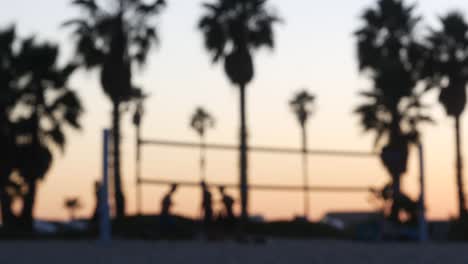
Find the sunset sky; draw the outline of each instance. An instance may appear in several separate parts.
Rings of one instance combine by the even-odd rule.
[[[356,93],[371,86],[357,71],[355,48],[355,41],[352,34],[360,25],[359,15],[365,7],[374,4],[376,0],[330,0],[326,1],[284,0],[269,0],[270,5],[276,9],[285,22],[276,28],[276,47],[274,51],[263,50],[255,55],[256,78],[248,87],[248,120],[251,145],[263,145],[299,147],[300,141],[299,127],[287,104],[297,90],[306,88],[317,96],[317,111],[308,124],[309,146],[313,149],[327,149],[373,151],[373,134],[364,135],[353,110],[362,100]],[[147,102],[142,134],[147,138],[195,141],[199,139],[189,126],[189,118],[196,106],[205,106],[217,119],[216,127],[208,132],[208,142],[237,144],[238,139],[238,90],[228,82],[220,65],[212,65],[203,47],[202,37],[196,26],[202,11],[200,0],[168,0],[168,7],[159,19],[160,46],[152,53],[147,67],[135,74],[135,82],[152,95]],[[83,130],[79,132],[68,131],[68,145],[64,156],[57,151],[52,169],[40,186],[35,214],[39,217],[64,219],[68,216],[62,205],[66,197],[79,197],[84,205],[80,215],[90,215],[94,205],[93,182],[101,177],[101,130],[110,125],[110,104],[100,88],[97,72],[80,72],[73,77],[71,85],[81,96],[86,110],[82,120]],[[426,154],[428,216],[432,218],[447,218],[456,214],[453,123],[446,116],[434,93],[426,96],[438,125],[424,127],[423,132]],[[68,0],[13,0],[5,2],[0,10],[0,28],[16,22],[20,35],[38,34],[38,39],[59,42],[62,48],[62,63],[70,58],[73,45],[69,30],[59,27],[62,22],[77,15],[77,10],[70,7]],[[349,158],[312,156],[309,160],[311,185],[379,186],[389,180],[378,158]],[[150,179],[198,180],[198,150],[173,149],[165,147],[145,147],[143,159],[143,176]],[[300,157],[295,155],[251,154],[250,159],[250,182],[256,183],[300,185],[301,181]],[[289,218],[302,213],[302,194],[294,194],[251,191],[251,212],[271,218]],[[326,211],[347,210],[375,210],[375,205],[369,202],[370,194],[338,194],[312,193],[310,200],[312,217],[318,220]],[[127,195],[129,213],[135,213],[134,133],[129,113],[124,115],[122,154],[124,190]],[[208,179],[236,183],[238,178],[237,153],[208,151]],[[421,32],[426,31],[426,25],[437,26],[437,16],[455,8],[468,13],[468,2],[460,0],[420,0],[416,13],[425,16],[425,24],[421,25]],[[199,190],[182,188],[175,194],[175,212],[187,215],[197,215],[200,207]],[[144,190],[144,213],[153,213],[159,211],[159,200],[167,186],[146,186]],[[415,198],[419,191],[416,153],[413,148],[408,174],[404,178],[404,188]],[[468,143],[462,146],[468,156]],[[237,197],[237,192],[229,191]]]

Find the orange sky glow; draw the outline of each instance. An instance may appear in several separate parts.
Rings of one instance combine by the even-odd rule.
[[[277,45],[274,51],[260,51],[256,56],[256,78],[248,88],[249,144],[299,148],[300,136],[298,124],[288,106],[288,101],[297,90],[305,87],[317,96],[317,113],[309,120],[308,131],[310,149],[373,151],[373,134],[363,134],[353,110],[362,101],[356,93],[371,86],[357,71],[352,32],[359,26],[359,13],[374,0],[354,1],[330,0],[319,5],[300,0],[272,0],[270,5],[275,6],[286,22],[277,28]],[[197,105],[205,106],[217,119],[216,127],[208,132],[207,141],[218,143],[236,144],[238,132],[238,96],[236,88],[230,85],[219,65],[212,65],[203,48],[201,37],[195,26],[200,13],[200,1],[173,0],[160,20],[161,46],[151,54],[149,65],[136,75],[135,82],[151,94],[146,106],[146,115],[143,122],[143,134],[145,138],[197,141],[197,135],[189,127],[189,117]],[[39,189],[36,216],[43,218],[65,219],[69,216],[63,206],[65,197],[79,197],[84,205],[78,215],[90,216],[95,205],[93,183],[101,177],[101,131],[110,123],[110,104],[100,88],[97,73],[79,71],[70,84],[81,95],[86,111],[82,120],[83,130],[79,132],[68,131],[68,145],[64,155],[56,151],[54,165]],[[426,99],[432,106],[432,114],[437,121],[436,125],[422,127],[426,161],[428,216],[433,219],[446,219],[456,214],[453,125],[436,101],[437,94],[431,92]],[[77,14],[64,0],[33,1],[15,0],[9,11],[0,10],[0,27],[16,20],[21,34],[39,33],[42,39],[51,39],[61,43],[64,61],[71,56],[72,47],[69,32],[58,25],[66,19]],[[310,156],[309,163],[311,185],[352,186],[380,186],[390,179],[377,158],[357,158]],[[142,169],[144,178],[198,181],[198,150],[152,146],[144,148]],[[282,155],[253,153],[250,157],[250,183],[260,183],[297,185],[301,183],[301,160],[299,155]],[[264,216],[270,219],[291,218],[302,213],[302,193],[251,191],[251,213]],[[311,217],[318,220],[328,211],[377,210],[369,194],[317,193],[310,194]],[[135,138],[129,112],[123,118],[122,158],[124,190],[127,196],[128,213],[136,213],[135,188]],[[237,183],[238,171],[237,152],[208,151],[207,180]],[[180,188],[175,195],[175,211],[183,215],[198,216],[200,208],[200,191],[192,188]],[[428,16],[428,24],[435,25],[435,15],[455,7],[468,11],[468,4],[464,1],[421,0],[419,12]],[[403,187],[414,199],[419,194],[417,149],[412,149],[408,173],[404,177]],[[144,213],[156,213],[159,209],[159,201],[168,186],[144,186]],[[468,152],[468,144],[463,144],[463,149]],[[238,191],[229,190],[236,198]],[[217,202],[219,195],[213,190]]]

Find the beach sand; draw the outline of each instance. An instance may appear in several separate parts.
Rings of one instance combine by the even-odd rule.
[[[342,264],[346,263],[411,264],[420,264],[441,263],[445,264],[468,263],[468,244],[450,244],[428,243],[424,244],[408,243],[359,243],[340,241],[297,241],[276,240],[261,244],[239,244],[232,242],[174,242],[114,241],[110,244],[104,245],[94,241],[65,242],[55,241],[34,241],[30,242],[16,241],[0,241],[0,264],[31,264],[35,263],[60,264],[82,264],[109,263],[113,264],[168,263],[180,263],[229,264],[239,263],[246,264],[275,263]]]

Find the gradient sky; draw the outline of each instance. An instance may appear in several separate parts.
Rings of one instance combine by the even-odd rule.
[[[352,110],[361,102],[356,92],[370,87],[368,82],[359,76],[356,65],[355,44],[352,33],[359,25],[359,15],[365,7],[374,4],[374,0],[345,1],[341,0],[315,1],[293,0],[270,0],[286,22],[277,27],[276,35],[277,45],[275,51],[263,50],[256,55],[256,77],[248,89],[248,119],[251,145],[300,146],[299,127],[286,102],[298,89],[306,87],[318,96],[318,111],[310,121],[308,133],[310,148],[372,151],[373,135],[364,135]],[[217,119],[217,125],[208,135],[209,141],[236,144],[238,132],[238,92],[227,80],[220,66],[212,65],[203,48],[201,34],[196,29],[196,23],[201,13],[200,0],[168,0],[169,6],[159,19],[160,47],[152,53],[148,66],[134,80],[153,96],[147,101],[147,114],[144,120],[143,131],[144,137],[196,141],[198,136],[188,127],[189,116],[197,105],[205,106]],[[62,157],[58,151],[52,169],[40,186],[36,216],[50,218],[66,218],[67,214],[63,207],[65,197],[78,196],[85,205],[80,212],[83,216],[90,215],[94,205],[93,182],[101,176],[101,131],[110,122],[110,104],[100,88],[96,72],[77,72],[71,83],[82,97],[86,110],[82,122],[84,129],[80,132],[69,131],[67,151]],[[431,218],[447,218],[456,214],[455,192],[453,122],[445,117],[443,110],[436,102],[436,94],[431,94],[427,99],[434,104],[432,113],[439,124],[425,127],[423,131],[426,150],[427,191],[428,213]],[[62,22],[78,13],[69,6],[68,0],[48,0],[42,1],[20,0],[5,1],[0,12],[0,27],[15,22],[21,35],[38,34],[41,40],[51,40],[61,43],[63,62],[69,57],[73,47],[68,30],[58,27]],[[381,185],[389,179],[377,158],[357,159],[314,156],[310,158],[310,180],[312,185]],[[149,147],[144,149],[143,176],[149,178],[196,180],[198,176],[198,151],[155,147]],[[300,157],[263,154],[251,154],[250,175],[252,183],[301,184]],[[253,191],[251,195],[251,212],[273,218],[289,218],[302,212],[301,194],[290,194]],[[311,217],[318,218],[329,210],[371,210],[376,208],[369,200],[369,194],[335,194],[311,193]],[[134,133],[128,114],[123,118],[123,180],[130,213],[135,212],[134,185]],[[208,179],[237,183],[237,153],[208,152]],[[468,2],[460,0],[424,0],[419,4],[418,13],[425,16],[427,25],[437,25],[437,16],[456,8],[467,12]],[[178,214],[196,215],[200,207],[198,190],[181,188],[175,195],[175,209]],[[159,211],[159,199],[167,187],[147,185],[144,189],[144,211],[148,213]],[[416,152],[412,151],[408,173],[404,178],[404,188],[414,197],[418,196]],[[468,143],[463,148],[468,152]]]

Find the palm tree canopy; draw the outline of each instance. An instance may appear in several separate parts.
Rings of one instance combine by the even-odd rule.
[[[151,2],[140,0],[127,0],[113,1],[104,6],[101,2],[94,0],[75,0],[71,3],[83,9],[83,15],[79,18],[66,21],[63,25],[75,27],[73,33],[76,38],[76,61],[88,68],[101,67],[101,82],[105,92],[113,102],[129,101],[135,94],[135,89],[131,84],[131,64],[135,62],[142,67],[145,63],[148,53],[155,43],[158,43],[158,36],[156,28],[152,23],[152,18],[160,13],[165,4],[165,0],[155,0]]]
[[[205,133],[207,128],[211,128],[214,127],[215,123],[215,119],[205,110],[201,107],[198,107],[195,111],[191,118],[190,125],[200,136],[204,136]]]
[[[414,5],[406,5],[402,0],[379,0],[376,7],[370,8],[365,11],[362,17],[364,24],[355,34],[357,39],[359,69],[362,73],[367,74],[373,82],[372,90],[360,93],[367,100],[354,111],[360,116],[364,131],[372,131],[376,133],[375,146],[376,148],[384,137],[386,142],[382,149],[381,159],[398,187],[399,177],[406,171],[409,148],[409,144],[418,140],[417,124],[421,122],[432,121],[430,117],[422,112],[425,107],[420,100],[425,91],[418,91],[418,84],[423,80],[428,67],[425,63],[430,50],[418,40],[415,33],[420,17],[414,15]]]
[[[413,16],[414,6],[408,6],[404,5],[403,1],[395,0],[379,0],[376,8],[370,8],[365,11],[362,17],[364,26],[355,33],[358,40],[358,51],[359,67],[361,71],[368,73],[374,80],[375,85],[374,89],[379,91],[388,102],[387,104],[393,104],[395,108],[401,98],[411,96],[413,90],[419,78],[418,74],[420,69],[424,64],[422,59],[427,49],[417,41],[414,36],[414,30],[421,18]]]
[[[305,126],[309,116],[314,113],[315,103],[316,97],[305,90],[303,90],[295,95],[293,99],[289,102],[289,104],[292,110],[296,115],[297,118],[299,122],[302,127]]]
[[[14,81],[15,77],[13,68],[11,67],[14,62],[13,51],[13,44],[16,37],[15,29],[13,26],[1,31],[0,32],[0,101],[0,136],[3,141],[11,132],[11,127],[10,116],[11,112],[14,107],[17,95],[17,92],[14,88]]]
[[[224,58],[226,72],[233,83],[243,85],[251,81],[253,77],[253,64],[250,52],[251,50],[260,48],[265,46],[273,49],[274,45],[273,23],[280,21],[279,17],[266,8],[266,4],[267,0],[217,0],[216,3],[205,3],[203,5],[207,13],[200,19],[198,27],[203,32],[205,41],[205,47],[211,53],[214,64]]]
[[[63,127],[68,126],[76,129],[80,128],[79,119],[83,111],[81,103],[77,95],[69,88],[67,83],[68,79],[76,67],[75,65],[69,65],[62,67],[57,66],[58,52],[58,46],[47,43],[37,44],[33,37],[19,42],[19,49],[13,53],[15,60],[11,67],[14,71],[15,82],[13,83],[15,91],[18,95],[11,116],[14,134],[18,150],[17,165],[21,175],[28,179],[36,179],[44,176],[50,166],[52,159],[52,154],[48,146],[53,143],[63,151],[66,143]]]
[[[392,114],[386,105],[384,96],[377,92],[361,92],[361,95],[367,99],[366,102],[356,108],[354,112],[360,115],[362,125],[366,133],[372,131],[376,133],[374,144],[376,148],[384,137],[390,137],[390,132],[392,128],[393,122]],[[425,111],[430,107],[422,102],[423,93],[416,94],[402,101],[399,114],[402,137],[409,141],[414,143],[419,140],[418,124],[427,122],[432,123],[435,121]]]
[[[466,87],[468,80],[468,25],[462,14],[456,12],[452,12],[440,18],[442,28],[439,30],[433,30],[428,38],[428,42],[431,48],[431,55],[427,63],[431,67],[427,74],[432,86],[437,87],[441,89],[439,100],[443,105],[448,115],[456,117],[460,116],[464,111],[466,103]]]
[[[71,65],[61,68],[56,65],[58,57],[58,47],[50,44],[36,44],[33,38],[29,38],[23,42],[17,58],[18,65],[17,69],[26,78],[18,88],[21,94],[18,107],[22,112],[16,115],[16,120],[20,128],[24,128],[26,133],[31,127],[33,107],[38,106],[37,112],[41,119],[40,134],[40,138],[46,140],[49,138],[60,147],[64,147],[65,142],[61,127],[64,124],[69,125],[75,128],[80,128],[79,122],[79,118],[83,110],[81,103],[77,96],[67,85],[67,81],[76,66]]]
[[[393,133],[393,141],[412,134],[412,121],[422,121],[431,120],[428,116],[418,113],[414,113],[422,104],[419,100],[422,94],[416,91],[417,85],[422,78],[425,67],[425,60],[429,49],[416,39],[414,31],[421,18],[413,15],[415,5],[408,6],[399,0],[379,0],[376,7],[367,9],[362,16],[364,24],[355,34],[358,40],[358,55],[360,71],[368,74],[373,81],[374,85],[371,91],[361,93],[368,101],[355,110],[360,115],[363,126],[366,131],[372,130],[377,132],[376,145],[384,134]],[[400,131],[406,127],[407,131]]]

